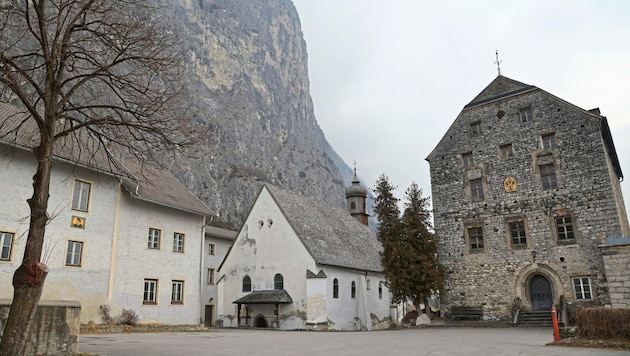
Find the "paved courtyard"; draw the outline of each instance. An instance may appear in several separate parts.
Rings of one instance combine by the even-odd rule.
[[[502,355],[569,355],[573,356],[592,355],[628,355],[628,352],[591,349],[568,348],[543,345],[553,340],[552,328],[421,328],[413,329],[366,332],[325,332],[283,331],[252,329],[219,329],[208,332],[174,333],[101,334],[95,335],[80,335],[80,352],[114,356],[149,355],[155,356],[168,355],[244,355],[248,354],[263,355],[397,355]]]

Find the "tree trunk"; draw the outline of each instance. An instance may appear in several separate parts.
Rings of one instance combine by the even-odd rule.
[[[41,261],[45,230],[48,220],[47,209],[52,165],[53,139],[43,136],[40,145],[33,150],[34,155],[38,163],[37,171],[33,178],[33,196],[28,201],[31,213],[30,217],[29,230],[22,263],[13,276],[14,297],[0,345],[0,356],[6,356],[23,355],[26,345],[30,328],[43,288],[48,269]]]

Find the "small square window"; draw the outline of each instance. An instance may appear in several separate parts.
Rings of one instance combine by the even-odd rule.
[[[513,247],[526,247],[527,243],[525,226],[524,221],[520,221],[510,222],[509,226],[511,241]]]
[[[10,261],[12,256],[12,250],[14,237],[13,233],[4,232],[0,232],[0,261]]]
[[[484,250],[483,231],[481,226],[477,226],[475,227],[471,227],[467,229],[469,242],[469,246],[471,251],[473,251]]]
[[[592,300],[592,295],[590,283],[590,277],[573,277],[573,283],[575,294],[576,300]]]
[[[173,252],[182,253],[184,252],[184,248],[185,234],[181,233],[174,233],[173,242]]]
[[[556,147],[556,138],[554,133],[551,133],[547,134],[541,135],[543,149],[551,149]]]
[[[559,216],[555,218],[557,237],[559,243],[566,242],[574,243],[575,239],[574,230],[571,216]]]
[[[470,134],[472,137],[479,136],[481,133],[481,123],[479,122],[474,122],[470,124]]]
[[[77,267],[81,266],[83,243],[78,241],[68,241],[67,248],[66,260],[65,265],[68,266],[72,266]]]
[[[473,166],[474,165],[474,161],[473,154],[472,152],[465,152],[467,153],[463,153],[462,156],[464,167],[468,168]]]
[[[73,187],[73,194],[71,208],[73,210],[87,212],[89,207],[89,200],[91,188],[91,184],[87,182],[81,180],[75,179]]]
[[[207,283],[208,285],[212,285],[215,284],[215,269],[211,268],[208,268],[207,271]]]
[[[470,180],[471,197],[477,199],[484,199],[484,194],[482,180],[480,179],[479,179]]]
[[[179,281],[173,280],[175,281],[172,281],[171,304],[183,304],[184,281]]]
[[[211,243],[208,246],[208,254],[211,255],[215,255],[216,251],[215,252],[216,247],[215,244]]]
[[[555,171],[555,166],[552,164],[547,164],[545,165],[540,165],[539,167],[542,185],[544,190],[548,190],[557,188],[557,179]]]
[[[149,230],[147,246],[149,249],[158,249],[160,248],[160,244],[161,230],[152,228],[149,228]]]
[[[513,156],[513,148],[512,144],[507,144],[499,146],[500,157],[503,159],[505,159]]]
[[[531,108],[524,108],[519,111],[520,115],[521,122],[525,123],[533,120],[533,113]]]
[[[143,304],[157,304],[157,296],[158,280],[156,279],[144,279],[143,302]]]

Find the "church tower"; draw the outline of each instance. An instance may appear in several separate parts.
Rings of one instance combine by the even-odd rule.
[[[346,189],[346,193],[347,207],[350,214],[364,224],[368,226],[368,217],[366,205],[367,193],[367,189],[362,186],[361,185],[356,173],[356,166],[354,169],[354,177],[351,185]]]

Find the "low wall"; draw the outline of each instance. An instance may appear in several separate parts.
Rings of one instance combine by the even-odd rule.
[[[37,308],[34,321],[31,326],[30,333],[30,337],[26,349],[25,355],[73,355],[78,354],[81,304],[77,301],[40,301]],[[1,338],[9,313],[11,304],[11,300],[5,299],[0,299],[0,336]]]

